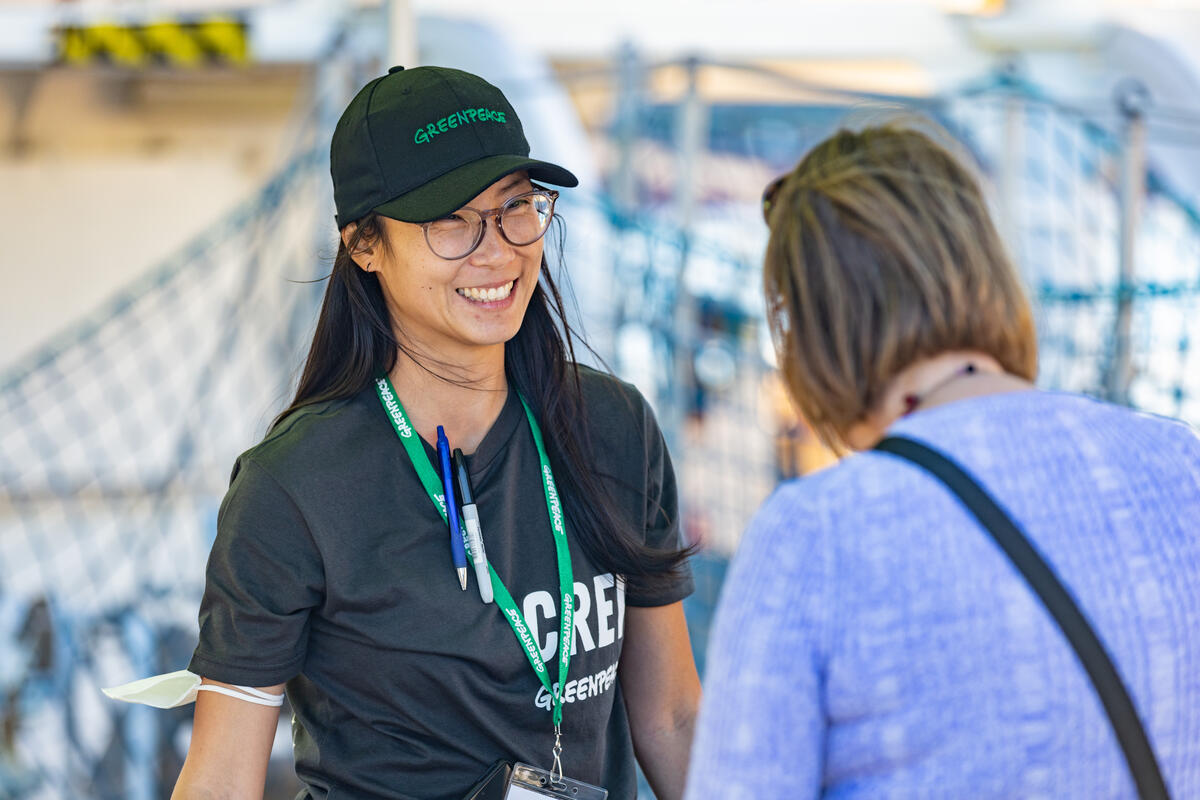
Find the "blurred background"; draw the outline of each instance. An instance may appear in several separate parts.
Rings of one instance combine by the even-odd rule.
[[[766,235],[758,202],[763,185],[836,127],[904,113],[932,118],[962,143],[984,174],[993,208],[1037,307],[1044,388],[1080,391],[1200,424],[1200,0],[715,0],[608,0],[604,3],[483,4],[469,0],[0,0],[0,798],[166,798],[186,752],[192,710],[160,711],[108,701],[97,688],[185,666],[195,642],[197,608],[217,510],[235,456],[259,439],[292,392],[336,246],[326,152],[332,125],[356,88],[394,63],[451,65],[483,74],[503,89],[521,114],[535,155],[570,166],[583,180],[559,202],[566,240],[559,254],[579,323],[601,359],[650,397],[669,440],[680,482],[685,533],[703,544],[688,614],[699,664],[724,570],[753,511],[779,481],[820,468],[832,460],[795,417],[777,378],[764,321],[759,271]],[[266,796],[293,796],[288,713],[283,714]]]

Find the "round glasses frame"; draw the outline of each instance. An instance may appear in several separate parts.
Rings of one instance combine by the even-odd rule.
[[[434,255],[445,260],[459,260],[467,257],[479,247],[486,233],[488,217],[494,217],[496,221],[496,228],[501,237],[509,244],[516,247],[528,246],[543,238],[554,216],[554,207],[559,194],[556,190],[540,187],[535,184],[533,190],[510,197],[501,207],[483,210],[466,207],[460,210],[471,211],[480,217],[479,225],[473,242],[462,254],[446,256],[435,249],[430,234],[430,227],[449,218],[441,219],[420,223],[428,247]],[[524,241],[514,241],[505,231],[503,225],[503,214],[519,201],[534,196],[543,196],[549,198],[549,211],[545,224],[534,238]]]

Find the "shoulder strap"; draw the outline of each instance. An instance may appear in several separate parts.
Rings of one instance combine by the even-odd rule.
[[[1092,682],[1109,717],[1142,800],[1168,800],[1169,796],[1157,762],[1133,703],[1106,650],[1069,593],[1031,543],[982,487],[959,466],[940,452],[911,439],[891,436],[878,443],[874,449],[901,457],[923,468],[947,486],[976,518],[1022,575],[1050,613],[1075,651]]]

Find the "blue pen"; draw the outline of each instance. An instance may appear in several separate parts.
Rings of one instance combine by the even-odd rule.
[[[459,525],[459,511],[455,496],[449,446],[443,427],[439,425],[437,429],[437,446],[443,481],[446,510],[450,531],[452,560],[456,570],[461,589],[465,591],[467,580],[467,559],[461,531]]]

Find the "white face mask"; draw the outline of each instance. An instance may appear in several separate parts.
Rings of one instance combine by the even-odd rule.
[[[165,709],[178,707],[194,702],[199,691],[211,691],[256,704],[275,707],[281,706],[284,696],[267,693],[252,687],[238,686],[232,688],[203,683],[200,675],[184,670],[138,679],[116,687],[102,689],[105,695],[113,699]]]

